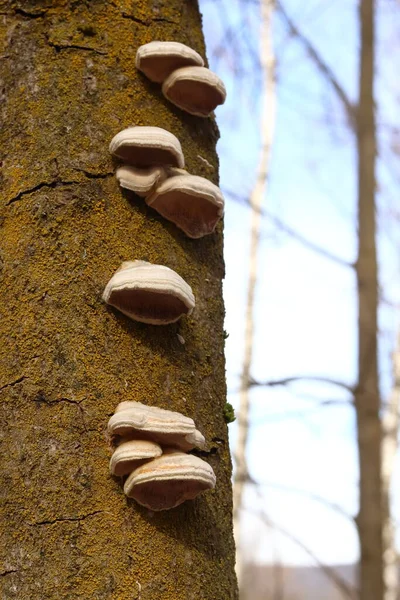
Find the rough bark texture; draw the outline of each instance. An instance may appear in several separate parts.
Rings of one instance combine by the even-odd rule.
[[[381,442],[382,436],[380,416],[380,402],[377,351],[378,325],[378,280],[376,246],[375,201],[375,163],[376,149],[373,89],[374,73],[374,0],[363,0],[360,4],[360,35],[361,39],[360,60],[360,90],[357,125],[358,159],[358,206],[359,252],[356,266],[358,293],[359,327],[358,335],[359,350],[358,385],[354,395],[357,417],[360,478],[360,506],[357,520],[360,542],[360,600],[381,600],[383,596],[383,532],[381,457]]]
[[[86,1],[60,0],[0,1],[1,114],[2,192],[1,198],[0,283],[0,417],[2,425],[1,502],[2,517],[0,597],[24,599],[217,600],[237,598],[231,518],[231,465],[223,409],[225,400],[222,281],[223,276],[222,229],[202,240],[190,240],[136,197],[123,194],[118,187],[108,151],[109,140],[122,128],[132,125],[156,125],[171,131],[181,139],[189,171],[217,181],[215,145],[218,135],[214,122],[186,115],[163,100],[159,85],[150,83],[134,69],[136,47],[154,39],[183,41],[204,54],[201,20],[195,0],[96,0]],[[193,417],[210,444],[205,456],[217,474],[217,488],[174,510],[154,514],[125,498],[120,482],[107,474],[111,450],[104,430],[117,402],[129,399],[176,410]],[[192,285],[197,303],[194,314],[177,325],[158,327],[134,323],[101,302],[102,289],[123,260],[142,259],[172,267]],[[183,346],[176,333],[187,341]]]

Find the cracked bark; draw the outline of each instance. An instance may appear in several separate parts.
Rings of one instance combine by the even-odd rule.
[[[26,190],[22,191],[14,197],[10,199],[6,203],[6,207],[18,201],[25,196],[28,196],[41,189],[46,188],[50,189],[59,186],[68,186],[77,184],[79,182],[73,181],[61,181],[57,180],[52,182],[42,182],[31,188]]]
[[[83,173],[87,178],[92,179],[105,179],[109,177],[114,177],[114,172],[112,171],[104,173],[95,173],[81,169],[75,169],[78,171]]]
[[[18,570],[16,569],[11,569],[9,570],[5,570],[7,571],[0,572],[0,577],[4,577],[10,574],[12,574],[18,572]]]
[[[16,8],[14,12],[14,14],[25,16],[25,17],[34,19],[41,18],[46,14],[46,11],[40,12],[30,12],[21,8]]]
[[[212,119],[200,120],[174,109],[133,67],[136,47],[153,39],[177,39],[205,55],[198,8],[194,0],[139,1],[89,2],[34,0],[0,0],[0,48],[4,101],[0,107],[2,123],[0,138],[3,191],[0,201],[0,382],[0,416],[4,449],[0,473],[1,565],[0,598],[138,600],[213,600],[237,599],[231,519],[231,467],[224,412],[225,401],[222,278],[224,274],[221,228],[205,240],[190,241],[136,197],[120,192],[107,146],[117,132],[131,124],[156,125],[175,133],[182,143],[189,172],[209,177],[209,167],[197,159],[199,155],[216,168],[211,179],[217,184],[216,127]],[[153,514],[125,498],[120,481],[109,477],[110,446],[106,434],[107,421],[120,400],[134,400],[178,411],[193,417],[211,445],[203,456],[217,472],[217,489],[170,512]],[[189,282],[196,296],[196,311],[179,325],[152,327],[130,321],[102,304],[101,296],[104,286],[123,260],[141,259],[170,266]],[[145,27],[121,16],[124,11],[150,23]],[[178,341],[177,332],[187,341],[184,346]]]
[[[46,37],[48,45],[54,48],[58,52],[68,49],[74,49],[93,52],[98,54],[101,55],[105,55],[108,53],[107,52],[99,50],[95,48],[80,45],[76,44],[57,44],[51,41],[47,38]]]
[[[25,376],[22,376],[17,379],[0,387],[0,391],[1,391],[9,387],[13,387],[18,384],[23,382],[26,378]]]

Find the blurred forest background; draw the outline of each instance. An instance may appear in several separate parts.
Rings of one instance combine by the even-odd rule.
[[[399,121],[400,91],[400,0],[306,0],[200,0],[210,67],[224,79],[229,94],[226,104],[217,111],[220,139],[221,186],[227,201],[225,224],[227,367],[229,400],[236,409],[236,420],[230,427],[234,465],[235,533],[238,547],[237,566],[242,600],[338,600],[345,597],[363,600],[398,600],[399,494],[398,430],[400,381],[399,317],[400,299],[400,125]]]

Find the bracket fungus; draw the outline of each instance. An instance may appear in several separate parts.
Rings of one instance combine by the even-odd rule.
[[[195,299],[191,287],[174,271],[166,266],[156,265],[144,261],[136,260],[124,262],[109,281],[103,293],[103,300],[108,304],[116,308],[131,319],[145,323],[157,325],[163,325],[173,323],[179,320],[183,315],[191,313],[195,305]]]
[[[189,113],[197,116],[204,117],[209,116],[216,107],[224,103],[226,98],[226,89],[221,79],[214,73],[204,67],[191,66],[178,69],[171,73],[164,82],[162,86],[162,91],[165,97],[176,106]]]
[[[163,181],[146,199],[146,203],[167,219],[173,222],[191,238],[199,238],[213,232],[216,225],[224,213],[224,198],[220,189],[210,181],[204,178],[187,174],[175,176]]]
[[[181,168],[184,168],[184,158],[180,142],[173,134],[159,127],[141,126],[135,126],[123,130],[114,136],[110,144],[109,149],[112,154],[120,158],[132,166],[143,167],[169,165]]]
[[[196,447],[201,449],[205,447],[205,437],[197,430],[193,419],[176,412],[167,410],[152,406],[147,406],[137,402],[126,401],[119,404],[116,409],[115,413],[108,422],[108,432],[111,436],[118,435],[138,439],[149,439],[162,445],[177,448],[184,451],[191,450]]]
[[[125,165],[118,168],[116,172],[116,177],[121,187],[134,192],[141,197],[145,197],[157,185],[163,181],[166,176],[164,168],[155,166],[146,168],[139,168]]]
[[[162,455],[162,449],[157,443],[147,440],[124,440],[122,439],[120,444],[115,450],[110,461],[110,474],[117,476],[122,476],[130,473],[144,462]]]
[[[138,48],[136,56],[136,67],[146,75],[149,80],[156,82],[161,83],[176,69],[186,66],[204,66],[203,58],[195,51],[189,47],[179,42],[169,42],[153,41]]]
[[[124,491],[127,496],[133,498],[140,504],[154,511],[168,510],[177,506],[187,500],[193,499],[202,492],[215,487],[216,479],[213,469],[208,463],[198,457],[180,452],[167,450],[162,456],[140,466],[131,473],[125,482]]]

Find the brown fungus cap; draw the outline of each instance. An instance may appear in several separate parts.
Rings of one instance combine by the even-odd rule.
[[[200,238],[213,232],[216,225],[224,213],[224,198],[220,189],[206,178],[190,175],[178,175],[162,182],[146,199],[146,203],[167,219],[173,222],[191,238]]]
[[[138,167],[147,167],[155,165],[160,166],[172,166],[184,168],[184,157],[179,140],[171,133],[159,127],[139,126],[126,128],[117,134],[112,139],[109,149],[112,154],[120,158],[130,165]]]
[[[226,98],[226,92],[224,84],[218,76],[205,67],[183,67],[173,72],[164,82],[162,87],[162,91],[165,97],[171,102],[183,110],[191,114],[202,117],[208,117],[216,107],[224,103]]]
[[[134,499],[140,504],[154,511],[168,510],[177,506],[187,500],[192,500],[205,490],[215,488],[216,478],[212,467],[202,459],[192,455],[174,451],[167,451],[161,457],[156,458],[134,470],[125,482],[124,491],[127,496]]]
[[[122,476],[130,473],[144,462],[162,455],[162,449],[157,443],[147,440],[121,440],[120,444],[115,450],[110,461],[110,474],[117,476]]]
[[[196,447],[205,448],[205,440],[203,436],[196,428],[194,420],[180,413],[159,408],[155,406],[147,406],[139,402],[125,401],[118,405],[114,414],[110,419],[108,425],[108,434],[113,435],[119,435],[125,438],[144,439],[149,439],[164,446],[175,447],[186,452]]]
[[[195,305],[195,298],[189,285],[174,271],[166,266],[156,265],[143,261],[125,261],[109,281],[103,293],[103,300],[108,304],[116,308],[131,319],[145,323],[157,325],[164,325],[176,322],[184,315],[191,313]]]
[[[191,48],[179,42],[169,42],[153,41],[138,48],[136,56],[136,68],[141,71],[152,81],[161,83],[174,71],[179,68],[187,66],[203,66],[204,62],[201,56]]]

